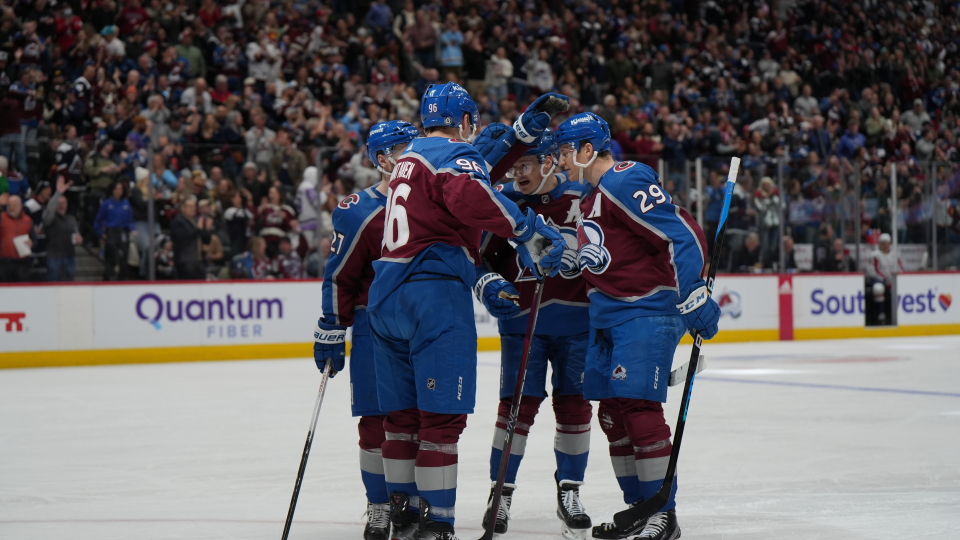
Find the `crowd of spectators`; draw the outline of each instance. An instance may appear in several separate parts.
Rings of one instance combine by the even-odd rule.
[[[379,174],[361,152],[367,130],[375,122],[397,118],[419,123],[419,99],[428,84],[453,80],[465,85],[480,107],[482,123],[511,122],[539,93],[554,90],[571,96],[571,114],[592,109],[611,124],[616,156],[632,157],[657,168],[675,201],[691,209],[702,203],[707,236],[719,220],[719,191],[730,155],[744,158],[730,226],[746,231],[729,256],[729,271],[772,269],[787,244],[830,244],[829,257],[842,259],[832,245],[865,240],[867,231],[891,232],[905,242],[929,242],[930,219],[936,221],[937,241],[959,242],[960,226],[957,136],[960,132],[960,14],[956,2],[920,0],[694,2],[666,1],[330,0],[123,0],[3,0],[0,18],[0,157],[0,204],[6,207],[0,223],[0,280],[24,279],[30,265],[11,242],[25,234],[35,256],[44,254],[49,279],[70,279],[72,262],[63,259],[78,238],[105,261],[104,279],[145,277],[150,243],[158,278],[290,278],[321,275],[329,246],[330,212],[341,199],[378,181]],[[706,163],[704,193],[695,191],[688,164],[698,157]],[[898,170],[898,208],[892,207],[891,168]],[[892,212],[901,213],[900,230],[892,231]],[[23,233],[25,203],[33,224]],[[155,208],[155,229],[149,229],[148,208]]]

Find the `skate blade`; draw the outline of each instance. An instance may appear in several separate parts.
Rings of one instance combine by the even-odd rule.
[[[561,533],[563,540],[587,540],[588,537],[591,530],[590,528],[584,529],[572,529],[565,524],[561,524]]]

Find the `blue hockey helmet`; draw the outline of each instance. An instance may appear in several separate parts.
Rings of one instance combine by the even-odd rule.
[[[540,166],[539,170],[541,179],[537,187],[531,194],[540,194],[546,184],[546,180],[553,172],[557,168],[559,151],[555,139],[555,134],[549,129],[545,129],[542,136],[540,145],[525,152],[524,156],[535,156]],[[547,156],[551,156],[554,158],[549,168],[545,170]],[[514,172],[517,166],[510,171],[511,176],[517,177],[517,173]],[[528,169],[525,173],[531,172]]]
[[[392,159],[392,150],[395,145],[407,143],[420,136],[419,130],[408,122],[401,120],[393,120],[376,124],[371,127],[367,140],[367,156],[377,169],[385,174],[389,174],[381,168],[377,159],[377,155],[382,152],[390,159]]]
[[[575,152],[572,156],[572,164],[579,169],[578,181],[582,183],[584,168],[593,163],[599,152],[610,151],[612,147],[610,128],[606,121],[597,115],[589,112],[585,112],[569,118],[558,127],[555,140],[562,152],[564,145],[571,145],[575,151],[581,150],[581,141],[587,141],[591,143],[594,151],[590,159],[585,163],[578,163]]]
[[[556,156],[559,152],[555,134],[555,133],[548,128],[544,130],[540,145],[527,151],[524,155],[528,155],[537,156],[541,163],[547,155]]]
[[[478,107],[467,91],[458,84],[451,82],[443,84],[431,84],[425,91],[421,104],[421,121],[424,129],[435,127],[456,127],[461,128],[461,138],[469,142],[475,134],[480,122]],[[472,125],[472,132],[469,139],[462,137],[462,120],[463,114],[469,114]]]
[[[568,118],[558,127],[555,137],[556,145],[561,146],[568,144],[573,144],[574,149],[579,150],[581,141],[589,141],[597,152],[609,151],[611,147],[611,134],[609,126],[606,121],[594,113],[586,112]]]

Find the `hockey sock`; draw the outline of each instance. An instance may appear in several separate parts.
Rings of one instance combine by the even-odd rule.
[[[631,442],[636,460],[636,468],[643,500],[653,496],[660,488],[665,477],[672,449],[670,429],[665,420],[661,403],[653,401],[629,399],[620,399],[625,426]],[[673,479],[673,486],[667,503],[661,511],[665,511],[675,508],[675,496],[677,488],[677,479],[676,474]]]
[[[413,511],[418,512],[419,504],[419,492],[417,488],[415,472],[415,462],[419,448],[419,438],[418,434],[420,426],[419,409],[407,409],[390,412],[384,422],[385,440],[381,446],[387,493],[399,492],[409,495],[409,508]]]
[[[457,445],[459,437],[466,425],[467,416],[463,414],[443,414],[420,411],[419,450],[416,456],[415,478],[420,497],[430,506],[429,515],[430,520],[454,524],[457,484],[458,450]]]
[[[598,412],[601,428],[608,440],[610,457],[614,472],[623,494],[624,502],[629,505],[638,502],[642,497],[640,481],[637,474],[636,462],[632,445],[623,423],[623,419],[617,403],[609,399],[600,401]]]
[[[526,441],[543,398],[532,396],[521,396],[520,406],[516,428],[514,433],[505,481],[508,484],[515,484],[517,473],[525,451]],[[499,405],[497,422],[492,444],[490,463],[490,480],[496,482],[503,450],[504,440],[512,402],[512,398],[502,398]]]
[[[379,504],[384,504],[388,502],[388,495],[381,447],[385,440],[384,423],[386,416],[361,416],[358,427],[359,431],[360,461],[361,477],[366,490],[367,499],[370,503]]]
[[[567,481],[583,482],[589,454],[592,408],[589,402],[584,400],[582,395],[553,396],[553,407],[557,423],[554,448],[557,462],[557,477],[559,481]]]

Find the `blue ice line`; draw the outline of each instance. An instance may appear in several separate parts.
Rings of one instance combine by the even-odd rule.
[[[813,388],[857,391],[907,394],[951,397],[960,398],[960,393],[941,392],[917,390],[885,388],[848,386],[844,385],[835,385],[778,381],[769,381],[748,379],[707,377],[701,375],[697,377],[703,380],[725,382],[733,382],[753,384],[759,384]]]

